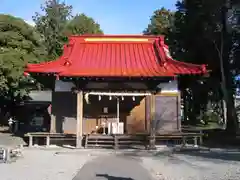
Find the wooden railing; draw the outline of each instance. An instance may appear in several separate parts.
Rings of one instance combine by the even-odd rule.
[[[91,135],[86,135],[85,140],[85,148],[97,147],[106,148],[112,148],[116,149],[127,148],[135,148],[141,146],[145,147],[146,143],[146,138],[145,136],[133,135],[107,135],[89,134]]]
[[[152,140],[154,145],[158,144],[162,142],[167,142],[171,141],[174,143],[181,143],[184,147],[188,142],[192,141],[190,142],[196,146],[201,145],[202,141],[202,138],[203,134],[201,133],[182,133],[178,133],[160,134],[152,136],[148,135],[149,134],[129,135],[102,135],[94,134],[86,135],[85,140],[85,148],[95,147],[95,148],[99,147],[104,148],[112,148],[116,149],[127,148],[151,148]]]
[[[28,133],[23,136],[30,138],[29,139],[29,147],[32,147],[34,143],[35,144],[39,144],[39,141],[37,140],[44,138],[45,140],[45,144],[46,146],[50,146],[50,142],[51,140],[64,141],[72,141],[76,139],[76,135],[70,134],[56,133],[40,132],[31,132],[33,133]]]
[[[165,142],[181,143],[184,147],[188,141],[197,146],[202,144],[202,139],[203,133],[183,132],[174,132],[176,133],[160,134],[150,136],[149,134],[133,134],[135,135],[127,134],[106,135],[98,134],[92,134],[84,135],[83,139],[83,143],[82,145],[86,148],[111,148],[115,149],[130,148],[153,148],[149,145],[155,144],[154,145]],[[76,135],[65,134],[55,133],[27,133],[25,136],[29,138],[29,147],[33,146],[34,139],[36,140],[41,139],[45,139],[45,146],[49,146],[51,140],[60,140],[64,142],[69,141],[76,141]],[[38,145],[38,142],[36,141]]]

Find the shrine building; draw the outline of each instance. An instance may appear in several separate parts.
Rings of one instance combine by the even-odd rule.
[[[158,132],[168,132],[181,131],[180,102],[181,93],[178,89],[178,76],[183,75],[202,75],[207,73],[206,66],[187,63],[174,60],[170,55],[168,46],[164,43],[164,36],[128,35],[83,35],[69,37],[69,41],[64,47],[63,54],[57,60],[35,64],[28,64],[25,70],[25,75],[30,75],[37,78],[44,79],[44,82],[51,82],[52,86],[52,99],[51,122],[50,132],[57,133],[76,134],[77,140],[77,146],[80,146],[83,135],[93,133],[116,134],[126,134],[149,133],[151,124],[155,123]]]

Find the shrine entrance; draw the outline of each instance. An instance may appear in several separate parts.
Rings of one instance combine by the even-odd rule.
[[[85,94],[85,98],[86,102],[84,105],[84,123],[85,125],[84,130],[89,132],[89,128],[87,131],[87,121],[90,117],[95,115],[96,129],[91,131],[91,133],[109,134],[121,134],[128,133],[127,121],[131,115],[131,111],[137,106],[139,106],[141,101],[147,96],[151,96],[151,93],[131,93],[111,92],[90,92]],[[143,122],[144,124],[147,122]],[[95,127],[90,127],[93,128]]]

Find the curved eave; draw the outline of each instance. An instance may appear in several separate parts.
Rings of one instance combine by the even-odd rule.
[[[198,75],[207,74],[210,72],[207,69],[207,65],[203,64],[201,64],[201,65],[184,62],[178,61],[173,59],[170,54],[168,46],[163,42],[159,49],[161,49],[160,54],[162,55],[162,59],[164,59],[164,67],[170,71],[171,72],[177,75],[191,75],[191,74],[195,75],[200,74]]]
[[[131,73],[133,74],[110,74],[106,72],[99,73],[101,72],[95,73],[90,75],[88,72],[84,71],[78,72],[80,71],[74,71],[73,69],[69,69],[69,71],[64,71],[59,73],[58,75],[61,77],[78,77],[93,78],[97,78],[99,77],[106,78],[110,77],[108,78],[152,78],[169,77],[175,77],[176,75],[172,73],[158,73],[149,75],[145,74]]]
[[[56,64],[56,60],[52,60],[54,61],[49,61],[41,62],[37,64],[28,63],[26,67],[27,68],[32,68],[44,66],[47,66],[51,64]]]
[[[63,71],[64,66],[61,65],[61,61],[60,63],[57,59],[57,61],[52,61],[39,64],[28,64],[25,70],[25,72],[30,73],[57,73],[61,71],[62,69]]]
[[[193,74],[195,75],[199,74],[199,75],[203,74],[207,74],[208,72],[206,66],[206,65],[202,64],[204,65],[198,65],[190,63],[182,62],[171,59],[167,59],[169,60],[165,63],[168,65],[166,65],[170,70],[171,68],[171,71],[178,75],[182,75],[186,74],[187,75]]]
[[[58,73],[64,70],[70,64],[65,64],[70,62],[68,60],[71,54],[72,50],[73,44],[69,44],[71,45],[64,45],[64,48],[62,56],[61,56],[57,59],[52,61],[44,62],[36,64],[27,64],[26,68],[24,72],[27,73]]]

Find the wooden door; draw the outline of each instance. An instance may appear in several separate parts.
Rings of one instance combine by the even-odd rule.
[[[180,105],[178,96],[155,96],[155,112],[153,122],[153,127],[155,127],[156,131],[156,132],[161,133],[178,131],[180,127]]]

